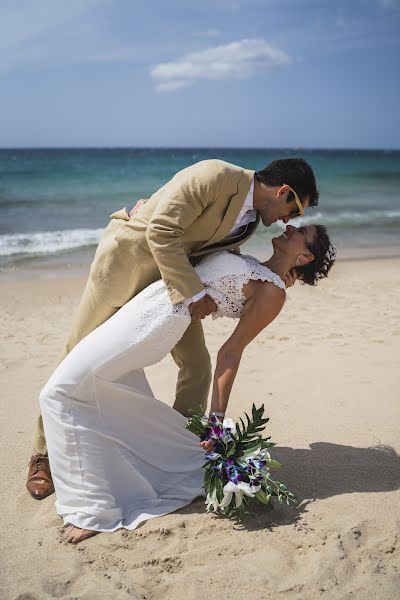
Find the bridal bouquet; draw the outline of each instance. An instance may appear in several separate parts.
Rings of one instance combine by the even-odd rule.
[[[269,471],[283,466],[278,462],[272,459],[267,449],[276,445],[269,441],[271,436],[262,439],[262,433],[269,418],[263,419],[264,405],[257,409],[253,403],[251,420],[245,412],[247,426],[240,417],[241,427],[230,418],[226,418],[222,421],[213,415],[210,420],[205,416],[195,416],[190,418],[185,425],[188,430],[197,435],[201,441],[208,440],[213,440],[213,451],[205,453],[206,462],[203,466],[205,470],[203,485],[206,493],[207,512],[220,512],[227,516],[248,513],[250,499],[254,498],[264,504],[268,504],[272,496],[276,496],[281,503],[297,502],[293,493],[282,483],[273,479]]]

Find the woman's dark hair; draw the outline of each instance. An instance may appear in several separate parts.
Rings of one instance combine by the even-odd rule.
[[[292,187],[301,199],[308,196],[310,200],[309,207],[317,206],[318,202],[319,194],[317,190],[315,177],[312,168],[304,159],[298,158],[287,158],[273,161],[263,169],[256,172],[258,179],[263,183],[269,186],[279,186],[286,184]],[[294,199],[293,193],[289,191],[288,198],[288,202]]]
[[[319,279],[326,278],[335,260],[335,253],[327,251],[332,247],[326,228],[322,225],[313,225],[316,231],[314,239],[312,243],[307,246],[314,256],[314,260],[303,266],[295,267],[299,277],[303,284],[316,285]]]

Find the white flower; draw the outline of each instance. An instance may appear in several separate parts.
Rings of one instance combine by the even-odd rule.
[[[220,508],[223,509],[228,506],[231,501],[233,494],[235,494],[235,505],[237,509],[242,503],[244,494],[248,496],[253,497],[257,491],[261,488],[261,485],[252,486],[248,483],[244,482],[240,482],[236,484],[230,481],[223,488],[224,492],[224,496],[222,500],[219,505]]]
[[[217,511],[219,504],[216,495],[215,491],[210,494],[209,492],[207,495],[206,502],[205,502],[207,506],[207,510],[209,510],[212,505],[214,511]]]
[[[226,428],[230,428],[233,433],[237,430],[236,429],[235,423],[232,418],[225,418],[223,422],[223,427]]]
[[[245,464],[250,460],[270,460],[270,453],[264,449],[262,450],[261,451],[261,446],[258,446],[248,453],[244,452],[242,457],[239,458],[238,461],[241,464]]]
[[[337,255],[337,249],[334,243],[332,242],[331,242],[329,247],[325,254],[325,258],[323,264],[322,270],[315,273],[315,275],[316,279],[320,279],[324,277],[326,268],[328,267],[331,262],[335,262]]]

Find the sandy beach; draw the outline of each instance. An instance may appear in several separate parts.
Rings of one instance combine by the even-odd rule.
[[[297,507],[258,505],[243,524],[207,513],[202,498],[172,514],[148,521],[136,530],[97,535],[75,547],[62,541],[61,522],[54,509],[54,495],[40,502],[32,499],[25,488],[37,395],[54,368],[86,278],[71,274],[0,279],[1,324],[0,377],[0,439],[2,460],[0,570],[0,600],[40,600],[50,598],[93,600],[97,599],[196,600],[207,597],[264,599],[393,600],[400,598],[400,413],[399,390],[400,322],[399,318],[400,258],[339,262],[328,279],[315,289],[295,284],[281,316],[247,348],[226,413],[235,419],[254,402],[263,405],[269,419],[267,433],[277,445],[270,454],[285,465],[277,475],[300,499]],[[172,405],[177,369],[170,357],[147,371],[156,397]],[[225,319],[213,321],[203,322],[212,359],[236,323]]]

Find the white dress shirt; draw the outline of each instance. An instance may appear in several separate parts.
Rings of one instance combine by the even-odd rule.
[[[253,179],[249,191],[244,201],[243,206],[239,213],[237,220],[225,239],[238,233],[242,227],[246,225],[251,222],[256,221],[257,215],[257,211],[253,207],[254,182],[254,178]],[[183,301],[187,306],[193,302],[199,301],[202,297],[206,295],[206,291],[203,290],[191,298],[184,299]]]

